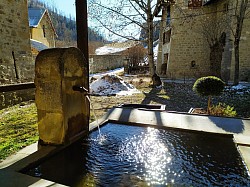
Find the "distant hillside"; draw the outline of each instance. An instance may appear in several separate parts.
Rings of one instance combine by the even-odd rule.
[[[28,0],[28,6],[31,7],[35,7],[44,8],[48,9],[50,15],[54,26],[58,36],[58,39],[57,37],[58,42],[56,43],[63,43],[61,42],[70,43],[75,43],[77,39],[76,26],[76,22],[71,17],[67,17],[60,12],[56,7],[49,5],[39,1],[40,0]],[[88,28],[88,35],[89,41],[105,43],[107,42],[102,35],[96,32],[92,29]]]

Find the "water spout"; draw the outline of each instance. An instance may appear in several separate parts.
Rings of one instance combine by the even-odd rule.
[[[75,91],[78,91],[85,94],[89,94],[88,91],[88,89],[84,88],[86,87],[76,85],[71,88]]]
[[[84,88],[86,87],[76,85],[71,88],[75,91],[77,91],[83,93],[84,95],[97,96],[101,96],[99,94],[91,93],[87,90],[89,89]],[[105,96],[116,96],[116,94],[108,94]]]
[[[104,140],[104,136],[101,135],[100,128],[98,123],[98,119],[95,113],[95,111],[89,96],[93,94],[90,94],[86,88],[82,86],[78,86],[76,85],[71,88],[75,91],[80,91],[78,92],[83,93],[89,102],[91,107],[93,111],[94,117],[96,121],[98,129],[99,134],[99,138],[100,140]]]

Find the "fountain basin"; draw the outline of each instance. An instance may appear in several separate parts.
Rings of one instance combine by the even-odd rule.
[[[98,131],[92,131],[88,136],[64,149],[52,157],[38,164],[34,167],[25,169],[21,172],[32,176],[42,178],[63,184],[69,186],[161,186],[171,185],[186,186],[192,185],[197,186],[215,186],[219,185],[226,186],[230,185],[235,186],[239,185],[246,186],[250,186],[250,177],[237,149],[234,143],[232,135],[221,135],[217,134],[168,128],[145,127],[133,125],[126,125],[110,123],[106,123],[101,128],[101,132],[104,137],[100,138]]]
[[[250,120],[248,119],[225,118],[208,116],[203,116],[188,114],[183,114],[171,112],[150,110],[142,110],[133,108],[119,107],[114,107],[101,119],[98,120],[100,125],[108,123],[112,123],[133,124],[133,125],[146,127],[150,126],[154,126],[158,129],[159,128],[173,128],[179,130],[191,130],[200,133],[209,132],[223,137],[226,135],[232,136],[234,139],[234,145],[236,145],[238,150],[239,150],[244,162],[249,168],[250,164],[249,160],[250,149],[249,151],[250,143]],[[52,149],[50,145],[46,148],[42,149],[26,158],[7,168],[6,169],[13,175],[18,175],[19,179],[25,178],[25,181],[31,181],[32,184],[40,183],[41,181],[46,182],[50,182],[54,184],[59,184],[49,180],[33,177],[19,173],[24,169],[34,167],[38,163],[50,157],[59,151],[65,148],[67,146],[62,146],[58,148]],[[94,131],[97,124],[93,122],[90,126],[90,131]],[[214,143],[215,148],[217,143]],[[86,178],[92,178],[90,176]],[[14,186],[12,184],[8,186]]]

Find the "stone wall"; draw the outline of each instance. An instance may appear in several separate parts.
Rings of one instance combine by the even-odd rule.
[[[105,71],[113,69],[120,67],[122,67],[124,62],[124,58],[126,58],[122,55],[90,55],[89,58],[89,69],[90,73],[94,73],[102,71]]]
[[[191,78],[196,78],[202,76],[208,75],[210,73],[209,68],[209,46],[207,42],[203,36],[200,30],[201,25],[200,24],[204,16],[199,16],[191,18],[187,18],[183,15],[188,14],[201,14],[207,10],[199,9],[191,9],[183,8],[180,12],[180,7],[175,6],[171,6],[171,18],[180,18],[178,19],[171,19],[171,28],[172,28],[171,32],[170,47],[168,64],[167,69],[167,76],[174,79]],[[190,65],[193,62],[195,62],[195,66]]]
[[[11,106],[18,104],[24,101],[34,100],[35,98],[35,89],[33,88],[34,89],[17,90],[18,91],[5,92],[0,94],[0,110],[8,107]]]
[[[5,84],[18,82],[22,82],[33,81],[34,77],[34,64],[31,59],[31,54],[30,37],[28,19],[28,13],[27,0],[8,0],[6,1],[0,1],[0,36],[0,44],[1,48],[0,53],[0,84]]]

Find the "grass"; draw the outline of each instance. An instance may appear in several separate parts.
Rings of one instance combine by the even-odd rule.
[[[0,110],[0,160],[2,160],[19,150],[31,144],[36,142],[38,140],[37,119],[37,111],[34,103],[28,103],[30,104],[20,105],[16,105],[12,107],[10,107],[6,109]]]

